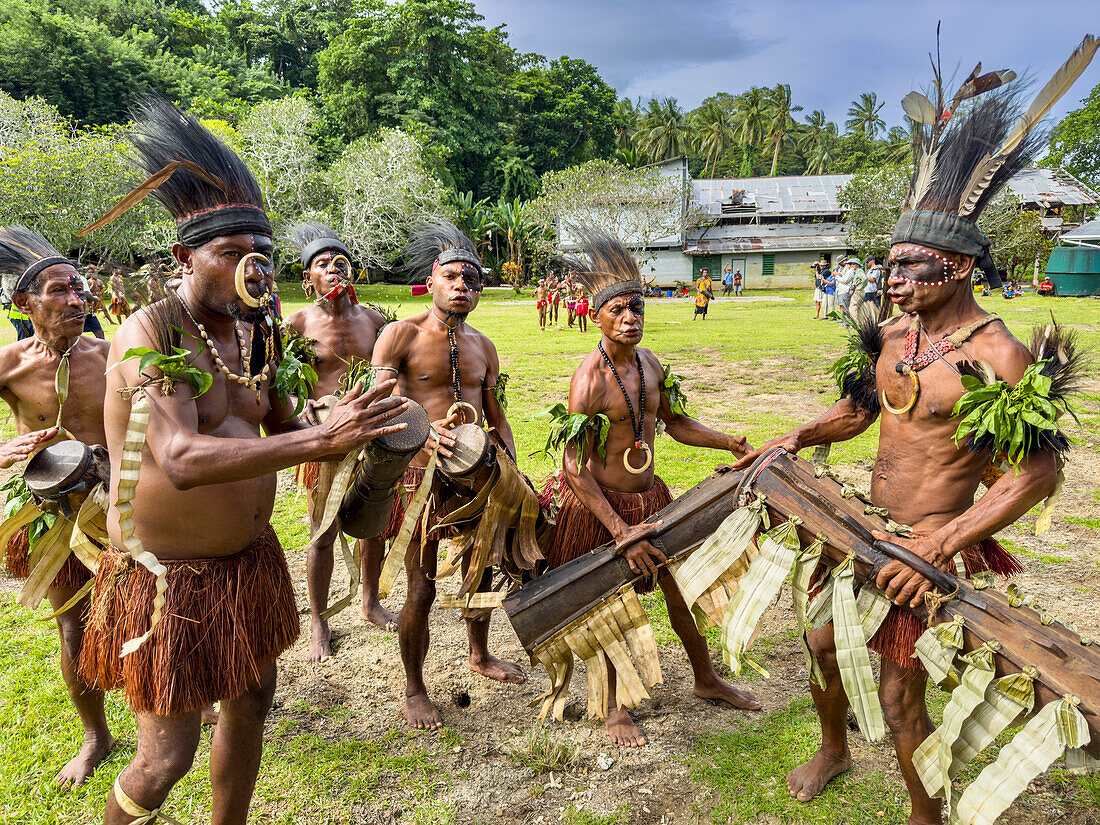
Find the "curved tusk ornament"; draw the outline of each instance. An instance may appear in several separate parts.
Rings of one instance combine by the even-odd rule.
[[[629,459],[631,447],[624,451],[623,456],[623,466],[630,474],[639,475],[646,472],[651,466],[653,461],[653,451],[647,442],[642,442],[636,445],[633,449],[639,449],[645,453],[645,460],[643,464],[640,468],[635,468],[631,466]]]
[[[236,268],[235,277],[235,287],[239,298],[248,306],[252,308],[257,308],[261,306],[261,299],[251,296],[247,291],[245,277],[248,261],[255,259],[265,264],[271,264],[270,260],[263,254],[256,252],[250,252],[243,257],[239,262]]]
[[[901,408],[894,408],[889,403],[884,389],[880,391],[880,402],[883,408],[892,414],[900,416],[909,412],[914,406],[917,400],[919,393],[919,380],[915,371],[910,371],[908,374],[911,380],[913,390],[912,395],[908,402]]]
[[[469,402],[455,402],[449,409],[445,418],[449,418],[457,412],[462,412],[462,424],[466,423],[477,424],[479,416],[477,411]],[[469,412],[471,417],[469,421],[466,420],[466,413]]]

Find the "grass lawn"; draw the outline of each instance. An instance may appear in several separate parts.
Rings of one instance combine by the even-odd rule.
[[[755,445],[823,412],[835,396],[827,368],[844,347],[844,332],[831,321],[814,321],[809,292],[767,292],[765,302],[716,301],[706,322],[692,322],[692,304],[653,299],[647,304],[645,345],[685,377],[690,411],[714,427],[745,434]],[[305,706],[283,709],[269,728],[252,818],[256,823],[349,822],[384,790],[404,796],[403,810],[391,812],[396,822],[455,822],[453,809],[433,799],[437,790],[463,780],[438,764],[452,744],[446,736],[413,735],[400,728],[372,737],[341,725],[340,709]],[[80,730],[57,671],[57,635],[43,608],[34,614],[16,606],[10,586],[0,599],[0,821],[16,825],[97,821],[115,774],[133,757],[134,719],[117,696],[108,698],[108,719],[120,745],[88,786],[63,795],[54,789],[53,774],[79,741]],[[698,732],[692,751],[682,754],[699,797],[709,799],[703,814],[720,822],[738,822],[768,812],[785,822],[903,822],[908,804],[896,781],[865,770],[834,783],[812,807],[797,805],[787,798],[783,774],[811,754],[818,741],[817,724],[807,692],[772,714],[735,721],[727,730]],[[533,299],[504,290],[488,290],[470,321],[496,342],[503,370],[509,374],[509,414],[524,471],[538,480],[555,470],[551,459],[538,454],[545,441],[546,425],[538,413],[567,395],[569,379],[581,358],[596,346],[596,329],[539,331]],[[1002,315],[1011,330],[1025,340],[1031,326],[1048,320],[1053,307],[1059,322],[1078,329],[1085,348],[1100,348],[1099,304],[1087,300],[1026,297],[1007,302],[993,296],[985,307]],[[655,457],[661,475],[678,493],[699,481],[728,456],[683,446],[659,437]],[[205,731],[193,771],[171,792],[169,812],[186,823],[209,817],[209,731]],[[301,548],[308,537],[304,501],[286,493],[277,503],[275,525],[287,550]],[[388,304],[403,318],[423,310],[427,300],[410,298],[407,287],[364,287],[360,297]],[[862,436],[833,450],[833,461],[866,467],[875,452],[877,424]],[[634,821],[627,809],[604,817],[592,817],[571,803],[545,820],[581,823]],[[1095,782],[1064,777],[1065,797],[1096,806],[1100,795]],[[645,599],[661,645],[676,645],[659,598]],[[1100,395],[1086,398],[1083,419],[1092,437],[1100,430]],[[1028,551],[1029,564],[1059,565],[1067,559]],[[759,642],[754,650],[766,656],[770,645],[789,645],[789,633]],[[283,287],[285,313],[306,303],[291,297],[298,289]],[[1079,519],[1080,526],[1098,530],[1097,519]],[[9,437],[15,432],[8,416],[0,436]],[[10,328],[0,333],[0,345],[13,339]]]

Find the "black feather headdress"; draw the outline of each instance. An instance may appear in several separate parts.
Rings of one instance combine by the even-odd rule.
[[[455,262],[459,262],[476,268],[479,279],[485,271],[473,242],[453,224],[447,221],[438,221],[421,225],[414,231],[405,250],[404,259],[406,269],[411,273],[413,282],[423,282],[431,275],[435,267]]]
[[[618,296],[643,293],[644,288],[638,262],[629,248],[615,236],[603,230],[591,227],[574,227],[568,231],[577,239],[583,257],[566,261],[576,273],[578,279],[592,297],[590,304],[591,310],[594,314],[610,299]]]
[[[890,308],[888,303],[877,311],[865,304],[860,310],[844,321],[851,331],[848,340],[848,351],[834,363],[831,372],[843,398],[848,398],[855,404],[874,415],[880,413],[880,401],[877,387],[876,366],[883,348],[883,322]]]
[[[135,163],[148,177],[105,215],[80,233],[85,234],[107,224],[149,196],[160,202],[176,221],[178,241],[186,247],[196,248],[218,237],[246,233],[273,237],[272,227],[265,210],[260,186],[242,159],[193,117],[161,98],[149,97],[133,111],[135,128],[128,138],[135,148]]]
[[[5,291],[9,296],[19,292],[34,292],[41,273],[51,266],[61,264],[76,265],[70,260],[61,254],[41,235],[20,225],[0,227],[0,276],[4,280]]]
[[[980,62],[948,102],[945,97],[942,76],[937,59],[933,61],[935,103],[919,92],[910,92],[901,103],[905,111],[920,127],[919,149],[915,154],[913,176],[891,244],[910,243],[922,247],[974,257],[993,287],[1001,283],[989,252],[989,241],[975,223],[982,211],[1015,173],[1027,165],[1046,140],[1038,125],[1089,64],[1100,42],[1088,35],[1025,110],[1014,72],[1005,69],[982,74]]]
[[[350,259],[351,255],[345,244],[341,241],[335,231],[326,225],[319,222],[309,221],[290,226],[286,230],[286,234],[290,241],[301,251],[301,263],[304,269],[309,269],[313,259],[323,252],[336,252]]]

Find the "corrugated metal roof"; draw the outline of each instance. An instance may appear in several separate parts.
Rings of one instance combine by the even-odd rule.
[[[1063,239],[1084,240],[1100,240],[1100,219],[1090,221],[1071,231],[1065,233],[1061,236]]]
[[[710,216],[717,217],[722,214],[722,204],[730,204],[735,192],[743,192],[741,206],[760,215],[784,216],[788,215],[837,214],[842,211],[837,196],[840,189],[852,179],[854,175],[821,175],[817,176],[791,176],[767,178],[698,179],[692,181],[692,194],[698,205]]]
[[[739,215],[782,216],[838,214],[844,211],[838,201],[838,193],[855,175],[818,175],[761,178],[700,179],[691,181],[693,198],[702,211],[711,218]],[[1008,187],[1021,201],[1034,204],[1091,205],[1100,202],[1100,196],[1064,171],[1044,168],[1023,169],[1009,181]]]
[[[836,250],[847,249],[846,226],[836,223],[811,224],[729,225],[711,227],[689,239],[685,250],[686,254],[713,254],[723,252],[800,250],[806,249]]]
[[[1025,202],[1043,205],[1092,205],[1100,201],[1100,196],[1069,174],[1061,170],[1041,168],[1029,168],[1020,171],[1008,181],[1008,186],[1016,196]]]

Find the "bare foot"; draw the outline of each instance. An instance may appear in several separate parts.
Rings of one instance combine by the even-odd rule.
[[[484,659],[477,658],[472,653],[468,663],[469,670],[488,678],[507,683],[524,683],[526,678],[520,665],[499,659],[491,655],[487,655]]]
[[[443,727],[443,721],[440,713],[425,693],[419,693],[406,697],[405,717],[409,725],[417,729],[430,730],[435,730]]]
[[[787,774],[787,783],[790,796],[801,802],[808,802],[818,794],[831,779],[850,769],[852,765],[852,760],[849,752],[839,755],[819,749],[812,759]]]
[[[605,727],[612,741],[621,746],[634,748],[643,746],[648,743],[646,737],[635,724],[626,709],[622,707],[618,707],[609,711],[605,721]]]
[[[326,620],[318,618],[312,622],[311,631],[311,642],[307,660],[311,662],[324,662],[331,658],[331,631]]]
[[[753,710],[759,710],[761,705],[754,693],[737,689],[723,679],[716,677],[712,682],[696,682],[694,688],[694,694],[698,697],[711,702],[723,701],[738,709]]]
[[[54,779],[63,790],[82,785],[92,776],[96,768],[104,759],[116,744],[114,738],[108,734],[105,740],[85,732],[85,738],[81,750],[66,765]]]
[[[214,705],[211,705],[204,708],[201,713],[201,724],[205,726],[211,726],[217,724],[219,717],[219,710],[214,707]]]
[[[392,632],[396,631],[398,619],[397,615],[387,610],[376,600],[372,600],[369,604],[367,601],[363,601],[361,613],[364,620],[373,624],[381,629]]]

